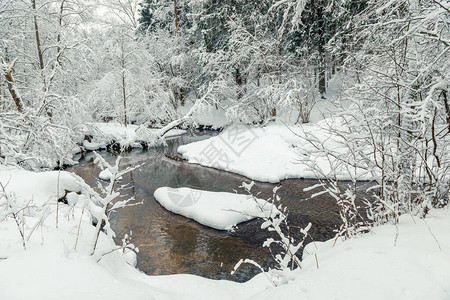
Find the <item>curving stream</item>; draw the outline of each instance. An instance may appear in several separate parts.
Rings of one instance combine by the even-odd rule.
[[[167,146],[143,151],[133,151],[123,155],[122,166],[133,165],[145,162],[144,166],[125,176],[119,183],[125,187],[122,191],[123,197],[135,196],[136,201],[143,201],[143,204],[122,209],[111,217],[111,222],[119,243],[124,234],[132,232],[132,241],[140,250],[138,257],[138,269],[150,275],[161,275],[183,273],[193,274],[215,279],[225,279],[242,282],[249,279],[259,272],[256,267],[245,265],[233,276],[229,273],[241,258],[253,259],[266,268],[273,265],[274,261],[268,249],[260,247],[268,236],[267,231],[260,230],[260,221],[256,220],[241,224],[234,232],[218,231],[199,224],[194,221],[167,211],[154,199],[153,192],[160,186],[180,187],[184,186],[212,191],[244,192],[238,189],[243,181],[250,182],[247,178],[234,174],[170,159],[166,157],[176,155],[176,149],[180,145],[204,139],[216,134],[212,132],[194,132],[167,141]],[[280,182],[281,187],[278,191],[282,204],[289,208],[289,221],[291,225],[304,227],[310,222],[314,225],[310,231],[314,240],[322,241],[334,237],[333,231],[340,223],[338,208],[334,200],[326,196],[310,199],[311,192],[303,192],[303,189],[318,182],[313,180],[291,179]],[[69,169],[83,178],[90,186],[96,186],[100,169],[93,163],[94,154],[88,153],[80,159],[80,164]],[[251,191],[260,193],[258,197],[263,199],[271,196],[274,184],[257,182]],[[112,153],[102,152],[107,161],[113,162],[116,158]]]

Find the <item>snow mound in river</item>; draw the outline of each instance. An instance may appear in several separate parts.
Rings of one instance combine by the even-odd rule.
[[[194,220],[203,225],[220,230],[229,230],[238,224],[259,217],[270,216],[270,214],[277,214],[278,210],[269,202],[259,199],[254,198],[248,195],[222,192],[214,192],[199,190],[188,188],[179,188],[161,187],[156,190],[154,194],[155,199],[164,207],[168,210]]]

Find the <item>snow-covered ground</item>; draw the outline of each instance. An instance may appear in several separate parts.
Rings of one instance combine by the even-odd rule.
[[[340,120],[328,118],[314,124],[310,123],[296,126],[289,126],[282,124],[273,124],[263,127],[255,127],[243,125],[234,125],[229,127],[220,134],[209,139],[178,147],[178,151],[188,162],[216,168],[243,175],[254,180],[275,183],[288,178],[314,178],[330,176],[335,176],[341,180],[351,179],[346,164],[335,158],[345,153],[346,147],[343,140],[328,130],[331,123],[333,127],[343,126]],[[361,180],[373,179],[373,175],[362,169],[356,169],[354,174]],[[318,151],[317,146],[322,147],[328,151],[328,155],[324,155],[323,151]],[[317,168],[321,168],[321,173],[316,172]],[[310,141],[314,141],[314,145]]]
[[[87,150],[92,150],[105,149],[107,145],[113,141],[118,142],[123,147],[142,148],[141,142],[152,143],[156,138],[159,129],[149,129],[130,124],[125,127],[123,124],[115,123],[91,123],[84,126],[82,132],[84,135],[93,136],[91,141],[83,140],[83,147]],[[187,131],[179,129],[173,129],[165,134],[165,138],[182,135]]]
[[[425,220],[403,215],[398,226],[386,225],[374,228],[373,232],[345,241],[308,244],[301,269],[288,273],[289,282],[275,288],[263,273],[245,283],[211,280],[191,275],[147,276],[126,263],[134,261],[119,250],[106,255],[90,256],[88,250],[95,230],[88,212],[83,210],[87,202],[85,198],[86,187],[80,179],[66,172],[50,172],[36,173],[1,167],[0,172],[0,181],[8,193],[14,193],[19,200],[16,207],[6,207],[4,196],[0,201],[0,217],[8,210],[15,209],[16,215],[26,223],[21,227],[26,239],[26,250],[23,249],[20,232],[11,214],[0,219],[0,299],[16,300],[43,299],[205,299],[267,299],[450,299],[450,213],[448,209],[432,210]],[[97,253],[104,253],[115,246],[110,238],[101,232]],[[69,205],[59,204],[58,228],[56,228],[56,197],[70,190]],[[33,202],[23,201],[32,198]],[[29,208],[22,209],[27,203]]]
[[[236,225],[242,222],[248,221],[257,217],[268,217],[272,214],[276,214],[277,212],[273,205],[263,200],[254,198],[249,195],[228,193],[224,192],[212,192],[187,188],[179,188],[161,187],[156,190],[154,194],[155,199],[164,207],[168,210],[192,219],[203,225],[220,230],[230,230]]]
[[[306,248],[302,264],[303,269],[294,272],[295,279],[289,283],[274,289],[267,290],[255,295],[250,299],[291,299],[295,295],[295,299],[450,299],[450,210],[432,210],[429,216],[425,219],[413,218],[409,215],[402,215],[399,226],[385,225],[374,228],[372,232],[343,242],[339,241],[334,246],[334,239],[323,243],[310,243]]]
[[[0,182],[7,191],[13,191],[20,207],[26,204],[39,206],[43,206],[50,201],[56,200],[56,197],[63,197],[65,194],[65,190],[77,192],[81,192],[81,187],[71,173],[54,171],[42,173],[32,172],[19,169],[15,167],[7,167],[0,165]]]

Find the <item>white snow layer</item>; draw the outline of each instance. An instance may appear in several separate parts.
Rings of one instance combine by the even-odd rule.
[[[91,135],[93,138],[91,142],[87,141],[88,140],[83,141],[83,147],[87,150],[97,150],[106,148],[106,145],[112,141],[118,142],[122,146],[129,146],[133,148],[141,148],[142,146],[140,142],[146,142],[150,143],[154,142],[156,134],[158,133],[158,129],[145,129],[138,127],[140,126],[130,124],[125,127],[123,124],[117,123],[91,123],[84,126],[83,133],[86,135]],[[173,129],[165,134],[165,138],[182,135],[187,131],[179,129]]]
[[[229,230],[238,224],[259,217],[269,216],[278,212],[271,204],[263,200],[254,198],[249,195],[220,192],[212,192],[188,188],[180,188],[160,187],[154,193],[155,199],[164,207],[168,210],[194,220],[203,225],[220,230]]]
[[[105,169],[101,171],[98,176],[99,178],[106,181],[110,181],[113,176],[112,172],[108,169]],[[122,180],[122,179],[121,175],[120,177],[116,178],[116,180]]]
[[[335,158],[344,153],[346,149],[342,139],[325,129],[331,123],[334,128],[342,125],[339,119],[326,119],[315,124],[304,124],[300,126],[287,126],[283,124],[274,124],[263,127],[255,127],[243,125],[233,125],[217,136],[204,140],[180,146],[177,151],[189,162],[228,171],[242,175],[254,180],[275,183],[288,178],[313,178],[335,176],[341,180],[350,180],[352,175],[361,180],[374,178],[372,174],[362,169],[351,169],[355,174],[348,174],[348,166]],[[330,155],[326,155],[306,140],[307,137],[320,147],[324,147]],[[315,172],[313,168],[319,168],[321,172]]]
[[[388,224],[374,228],[373,232],[359,236],[343,242],[339,240],[334,246],[334,239],[323,243],[317,242],[308,244],[305,250],[301,270],[293,271],[295,279],[287,284],[274,289],[266,290],[255,295],[250,299],[365,299],[369,300],[386,299],[450,299],[450,215],[448,208],[444,210],[432,210],[425,220],[407,215],[401,216],[399,226]]]
[[[60,198],[64,196],[66,191],[80,192],[82,189],[72,173],[64,171],[54,171],[37,173],[27,171],[12,167],[5,167],[0,165],[0,181],[7,192],[13,192],[17,199],[19,206],[25,205],[32,206],[41,206],[48,203],[50,201],[56,201],[57,197]]]
[[[212,129],[216,129],[224,127],[228,124],[228,121],[224,110],[220,108],[218,110],[212,105],[205,103],[204,105],[204,109],[194,112],[191,118],[191,121],[194,125],[211,127]],[[193,103],[188,103],[184,106],[180,106],[179,111],[183,116],[192,108]]]

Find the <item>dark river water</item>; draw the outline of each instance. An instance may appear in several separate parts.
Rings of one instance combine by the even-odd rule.
[[[249,279],[259,272],[257,268],[250,266],[244,266],[234,275],[229,274],[236,263],[242,258],[250,258],[266,268],[274,265],[274,261],[268,248],[262,248],[262,244],[269,236],[268,232],[260,229],[260,220],[254,220],[240,224],[234,232],[214,230],[199,224],[192,220],[165,210],[153,197],[154,191],[161,186],[178,187],[188,187],[211,191],[234,192],[244,193],[239,187],[243,181],[250,182],[246,177],[167,158],[176,155],[176,149],[180,145],[208,138],[216,133],[210,132],[204,133],[196,132],[168,140],[167,146],[143,151],[124,152],[121,167],[146,163],[140,168],[127,175],[118,183],[125,187],[121,192],[124,197],[134,196],[137,201],[143,204],[125,208],[111,216],[111,222],[119,241],[126,234],[132,232],[132,243],[139,247],[138,268],[143,272],[150,275],[160,275],[184,273],[193,274],[215,279],[225,279],[242,282]],[[281,198],[282,204],[288,207],[292,235],[297,236],[296,226],[305,227],[310,221],[313,226],[309,232],[314,240],[322,241],[331,238],[335,235],[334,230],[340,225],[340,220],[338,208],[334,200],[326,196],[310,199],[311,193],[302,190],[318,182],[313,180],[291,179],[282,181],[279,185],[257,182],[251,191],[260,193],[259,198],[266,199],[272,195],[272,189],[276,186],[281,186],[277,193]],[[80,159],[80,164],[69,169],[83,178],[91,186],[97,186],[99,169],[93,162],[94,154],[88,153]],[[105,151],[101,153],[106,160],[112,162],[116,159],[114,155]]]

